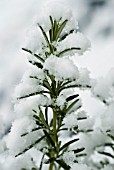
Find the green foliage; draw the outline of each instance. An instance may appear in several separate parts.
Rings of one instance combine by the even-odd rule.
[[[59,139],[59,135],[60,131],[69,130],[61,127],[65,124],[63,124],[63,120],[67,113],[68,115],[72,109],[77,103],[79,100],[79,94],[71,95],[66,98],[66,102],[63,108],[61,108],[54,102],[62,91],[66,89],[75,88],[79,88],[82,86],[77,84],[71,85],[72,81],[70,80],[65,80],[57,82],[56,81],[54,75],[50,75],[46,70],[45,73],[45,78],[41,84],[40,84],[45,90],[40,91],[36,91],[33,93],[18,97],[18,101],[20,99],[28,98],[32,96],[40,95],[44,95],[48,94],[52,100],[53,104],[49,106],[45,106],[39,107],[39,112],[37,112],[33,107],[33,111],[34,115],[33,118],[36,122],[37,128],[33,129],[30,133],[37,131],[41,129],[43,130],[44,135],[38,139],[36,139],[36,142],[31,145],[15,156],[16,157],[22,154],[23,154],[30,149],[43,140],[47,143],[46,149],[47,149],[45,153],[43,153],[43,149],[40,150],[43,154],[40,165],[39,170],[41,170],[43,166],[43,161],[46,155],[46,157],[48,157],[46,162],[45,163],[49,164],[49,170],[53,170],[54,166],[58,170],[57,167],[60,169],[61,168],[68,170],[71,168],[67,165],[61,157],[65,151],[67,151],[70,145],[73,144],[79,140],[78,138],[69,141],[64,144],[61,143],[63,142]],[[53,42],[61,41],[65,39],[68,35],[74,31],[74,30],[69,31],[69,33],[60,34],[63,32],[68,20],[64,20],[61,24],[55,20],[50,16],[49,18],[51,23],[51,28],[48,33],[45,32],[43,28],[39,23],[38,26],[40,29],[45,40],[47,47],[50,51],[45,53],[46,58],[52,54],[56,52],[56,56],[60,57],[64,54],[69,51],[76,50],[80,50],[80,48],[76,47],[69,48],[64,50],[64,51],[57,52],[55,46],[54,48]],[[23,48],[21,48],[25,51],[29,53],[38,60],[38,62],[34,62],[30,61],[29,62],[34,65],[41,69],[43,69],[43,64],[45,61],[40,54],[36,54],[34,53],[30,50]],[[48,111],[50,109],[51,109],[53,113],[53,118],[49,122]],[[83,148],[78,148],[73,150],[74,153],[77,154],[83,151],[85,149]],[[22,137],[28,135],[28,131],[27,133],[22,134]],[[31,79],[37,79],[37,77],[30,76]],[[36,168],[32,168],[32,170],[37,170]],[[80,105],[77,109],[79,109]]]

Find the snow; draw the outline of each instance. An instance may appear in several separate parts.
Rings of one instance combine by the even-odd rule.
[[[74,163],[75,159],[75,155],[73,151],[67,151],[66,153],[65,151],[62,157],[62,158],[65,162],[67,165],[72,165]]]
[[[37,113],[39,112],[39,108],[37,107],[42,106],[47,106],[51,105],[52,102],[51,99],[45,96],[41,95],[37,96],[31,97],[30,98],[21,100],[15,104],[14,108],[15,116],[17,119],[22,117],[25,116],[33,116],[34,114],[34,112],[32,110],[34,109]]]
[[[109,105],[105,111],[105,112],[102,113],[101,118],[101,127],[103,131],[105,131],[110,130],[113,136],[114,132],[114,120],[113,122],[114,118],[114,103],[113,103]]]
[[[105,148],[104,147],[105,143],[110,143],[111,140],[109,139],[105,132],[104,134],[99,128],[95,128],[93,132],[85,133],[80,133],[78,136],[80,140],[76,142],[75,146],[72,146],[78,148],[79,148],[83,146],[85,148],[84,153],[88,154],[87,155],[86,157],[88,157],[90,159],[93,154],[93,162],[95,158],[95,160],[97,159],[94,157],[94,153],[96,150],[99,151],[97,150],[102,151],[100,150]]]
[[[98,97],[102,99],[100,100],[104,100],[109,103],[113,102],[114,98],[114,68],[110,69],[108,73],[107,72],[106,76],[102,77],[97,80],[95,85],[94,85],[92,90],[94,95],[98,96]]]
[[[90,72],[86,69],[88,68],[80,68],[79,71],[79,80],[78,78],[77,83],[81,84],[83,86],[90,85],[91,83],[90,74],[89,76]]]
[[[2,117],[0,117],[0,137],[1,137],[3,133],[4,135],[5,126],[4,128],[4,123]]]
[[[6,170],[10,169],[15,170],[19,170],[23,168],[24,167],[28,169],[29,170],[31,170],[32,167],[34,167],[34,163],[32,161],[30,156],[22,157],[24,156],[20,157],[19,157],[15,159],[14,157],[10,156],[7,160],[7,165],[4,161],[3,169],[1,170]]]
[[[82,170],[91,170],[86,164],[82,164],[76,163],[72,165],[71,170],[77,170],[75,169]]]
[[[51,25],[49,18],[50,15],[53,19],[54,20],[55,20],[60,23],[61,23],[65,20],[67,19],[68,21],[69,19],[68,26],[66,26],[65,31],[68,32],[69,32],[71,28],[76,28],[74,29],[78,28],[78,24],[76,20],[75,21],[73,14],[72,16],[72,12],[64,3],[60,2],[62,3],[55,1],[48,1],[43,7],[42,12],[41,10],[40,16],[39,14],[37,18],[36,16],[35,22],[39,23],[44,29],[46,31],[48,31],[50,29]],[[45,14],[44,12],[45,10]],[[61,17],[62,15],[62,19]]]
[[[19,97],[22,96],[32,93],[37,92],[42,90],[41,86],[37,86],[41,83],[43,83],[43,81],[45,78],[45,76],[43,70],[39,69],[35,66],[33,67],[32,65],[25,74],[24,74],[20,84],[17,86],[16,86],[13,97],[14,97],[14,99]],[[30,78],[33,77],[35,78]]]
[[[61,109],[63,108],[66,101],[66,99],[64,95],[63,94],[58,96],[56,102],[58,107],[59,105]]]
[[[65,50],[66,49],[73,48],[71,47],[80,48],[80,50],[72,50],[68,52],[67,51],[67,55],[74,55],[75,53],[82,54],[87,50],[90,49],[91,46],[90,41],[81,33],[79,32],[75,33],[77,32],[73,32],[73,33],[67,36],[64,40],[59,43],[58,42],[57,50],[60,51],[60,52]],[[66,53],[65,54],[66,56]]]
[[[79,111],[77,113],[77,118],[83,118],[87,117],[87,112],[83,110]]]
[[[13,112],[12,114],[11,98],[15,84],[19,83],[22,75],[26,69],[26,65],[25,54],[20,52],[21,47],[24,47],[25,43],[23,41],[26,31],[31,24],[33,19],[35,15],[37,15],[38,11],[41,11],[41,6],[44,1],[39,2],[35,0],[34,2],[30,0],[29,2],[25,0],[23,1],[17,1],[11,0],[10,3],[3,1],[0,2],[1,11],[1,15],[0,20],[2,24],[1,25],[0,31],[1,43],[0,41],[1,47],[0,52],[2,57],[1,61],[0,72],[1,72],[0,77],[1,81],[0,88],[4,97],[1,96],[1,109],[0,113],[4,119],[5,124],[9,125],[14,117]],[[113,56],[114,52],[113,43],[113,34],[114,30],[113,19],[113,4],[114,6],[113,0],[108,2],[108,4],[101,8],[97,8],[97,10],[93,9],[91,13],[90,12],[91,7],[87,4],[91,3],[83,0],[77,1],[79,0],[67,0],[69,1],[60,0],[69,6],[70,6],[79,22],[81,29],[91,41],[92,49],[91,53],[84,54],[84,57],[80,58],[80,56],[77,58],[75,57],[76,64],[89,68],[89,69],[94,77],[98,77],[106,74],[109,69],[113,66],[114,60]],[[107,38],[103,33],[102,29],[105,29],[108,25],[111,29],[111,35],[109,31]],[[93,19],[87,21],[90,16]],[[16,7],[12,9],[13,5]],[[101,18],[103,22],[101,24]],[[8,76],[11,79],[7,79]],[[104,62],[106,64],[101,64]],[[36,20],[34,23],[36,24]],[[95,26],[98,25],[98,27]],[[81,8],[81,13],[80,11]]]
[[[2,152],[3,154],[6,148],[5,139],[5,138],[2,138],[2,140],[0,140],[0,155]]]
[[[68,97],[72,95],[74,95],[74,90],[72,89],[66,89],[62,91],[61,92],[57,98],[56,101],[57,106],[58,106],[62,109],[66,103],[67,96]],[[70,103],[69,102],[69,104],[70,104]]]
[[[114,167],[110,165],[108,165],[106,166],[101,170],[113,170]]]
[[[29,95],[31,93],[39,92],[43,89],[40,87],[36,85],[38,84],[29,85],[31,84],[26,84],[26,82],[22,83],[21,83],[17,86],[16,87],[14,93],[14,100],[17,98],[27,95]]]
[[[52,55],[46,59],[44,65],[44,70],[48,70],[50,75],[54,75],[56,79],[56,81],[60,81],[69,79],[70,80],[76,79],[80,76],[79,75],[78,69],[69,58],[59,58],[53,55]]]
[[[42,132],[41,131],[31,132],[32,130],[32,129],[36,128],[36,124],[35,121],[32,120],[31,117],[24,117],[20,119],[16,119],[12,124],[11,132],[10,132],[5,140],[6,140],[6,144],[8,149],[9,149],[10,153],[15,155],[19,153],[20,152],[21,152],[30,145],[34,143],[36,141],[37,137],[38,137],[42,136]],[[24,134],[24,133],[28,133],[27,132],[30,134],[27,135],[22,137],[20,136]],[[31,133],[29,133],[30,131]]]
[[[24,47],[30,50],[34,53],[39,50],[40,50],[40,49],[42,45],[42,44],[46,45],[44,39],[42,35],[42,33],[38,26],[39,25],[33,25],[35,26],[31,26],[30,29],[31,30],[28,30],[27,36],[25,42]]]
[[[35,85],[37,85],[39,82],[39,84],[44,82],[42,81],[45,79],[45,75],[42,69],[40,69],[35,66],[32,66],[30,67],[29,68],[25,73],[23,76],[22,81],[23,82],[27,82],[25,83],[33,85],[35,81]],[[29,78],[31,77],[35,77],[35,79]]]
[[[103,132],[110,128],[112,135],[114,128],[113,124],[113,120],[114,82],[114,68],[106,75],[107,71],[113,66],[114,60],[113,56],[114,52],[113,45],[113,34],[114,30],[113,17],[113,1],[108,2],[108,6],[104,6],[104,8],[100,8],[94,11],[91,10],[91,13],[88,13],[88,8],[86,2],[82,0],[77,2],[77,0],[73,1],[70,0],[69,3],[72,3],[73,8],[76,8],[75,12],[79,11],[80,18],[83,24],[85,28],[80,28],[85,30],[86,35],[92,40],[93,49],[91,53],[84,53],[83,57],[75,55],[74,58],[76,65],[75,69],[72,70],[68,76],[73,80],[73,73],[76,68],[77,70],[74,76],[77,76],[79,80],[78,84],[79,83],[86,85],[86,83],[90,84],[89,72],[86,69],[81,72],[78,66],[79,65],[86,67],[88,67],[91,73],[95,77],[107,75],[104,77],[99,79],[93,87],[93,95],[101,95],[101,100],[106,99],[108,102],[109,106],[105,106],[106,108],[105,112],[101,113],[104,109],[104,105],[98,109],[97,105],[93,102],[93,106],[88,105],[92,108],[90,113],[92,116],[93,112],[98,116],[101,116],[101,128]],[[16,104],[15,108],[16,110],[15,116],[11,110],[12,107],[7,103],[11,103],[11,98],[9,97],[13,93],[11,89],[14,88],[14,84],[20,81],[20,77],[26,69],[26,63],[24,58],[25,54],[16,53],[19,51],[21,45],[20,45],[23,41],[23,36],[24,34],[22,30],[26,28],[31,23],[33,14],[38,12],[37,6],[40,5],[38,1],[35,2],[23,0],[25,1],[14,2],[13,0],[9,3],[5,1],[0,3],[1,9],[1,16],[4,16],[3,19],[4,24],[1,24],[0,32],[2,43],[0,43],[2,48],[0,50],[2,59],[1,59],[0,76],[0,96],[3,102],[4,103],[0,102],[0,130],[1,136],[4,134],[7,128],[15,117],[19,119],[16,124],[21,120],[20,118],[24,116],[32,116],[32,103],[37,111],[38,110],[37,105],[33,100],[33,97],[29,100],[24,100]],[[92,142],[97,145],[102,144],[107,141],[107,137],[98,130],[98,131],[93,134],[95,136],[87,135],[83,135],[79,137],[86,142],[84,145],[83,141],[79,146],[85,145],[87,152],[91,154],[93,150]],[[20,157],[16,159],[16,163],[14,163],[14,158],[10,157],[12,158],[7,159],[8,163],[6,163],[4,168],[2,167],[3,163],[0,158],[0,168],[8,170],[7,169],[17,170],[17,165],[19,164],[18,168],[23,168],[22,166],[28,168],[32,168],[32,164],[29,158],[25,159]],[[68,10],[66,9],[59,11],[64,15],[63,19],[68,18],[70,19],[68,26],[65,27],[65,32],[68,32],[72,28],[78,29],[78,25],[76,20]],[[34,33],[38,34],[40,40],[44,43],[38,29],[34,28],[35,29],[29,34],[33,36],[29,39],[36,42],[28,45],[33,52],[43,52],[38,45],[38,38],[34,36]],[[27,83],[29,83],[27,91],[26,91],[20,87],[17,91],[18,94],[21,94],[22,89],[22,95],[27,94],[31,91],[36,90],[40,90],[35,88],[31,89],[29,85],[38,84],[42,79],[32,81],[25,76],[25,84],[22,84],[27,87]],[[85,50],[90,48],[90,44],[86,37],[78,32],[76,34],[81,38],[79,43],[82,48],[79,52],[83,53]],[[56,72],[56,70],[50,70],[58,76],[57,82],[59,80],[67,79],[67,74],[64,72],[69,70],[62,70],[62,58],[58,65],[60,72]],[[78,164],[73,165],[72,169],[84,170],[89,169],[86,165]],[[88,118],[85,124],[80,125],[80,128],[86,128],[86,125],[91,128],[94,120]],[[52,8],[48,11],[47,11],[49,15],[54,13],[54,17],[58,19],[60,14],[57,10],[60,8],[56,8],[56,13],[53,9],[53,3]],[[48,104],[48,98],[44,98],[42,97],[35,101],[41,100],[39,104],[47,105],[52,102],[50,100]],[[59,96],[57,102],[58,106],[65,101],[63,96]],[[114,167],[110,165],[103,168],[102,170],[112,170]],[[9,138],[9,147],[13,148],[13,141]],[[42,17],[39,22],[42,26],[45,21]],[[70,48],[68,40],[62,47],[61,51],[65,45]],[[49,30],[50,26],[47,22],[45,30]],[[112,29],[111,33],[104,30],[103,32],[104,26],[107,30],[108,25],[108,30]],[[1,145],[0,149],[1,153],[4,150],[3,143]],[[92,16],[92,20],[86,20],[88,17],[87,12],[91,18]],[[12,139],[20,137],[14,134]],[[31,127],[27,126],[26,130],[30,131]],[[71,41],[72,45],[76,45],[75,39],[72,43]],[[28,121],[31,125],[27,118],[27,122],[23,121],[25,125]],[[87,95],[84,100],[88,101]],[[13,5],[17,6],[12,10]],[[29,162],[30,164],[26,164],[25,166],[25,162]],[[68,60],[67,59],[65,66],[67,65]],[[36,71],[33,75],[37,75]],[[109,117],[107,117],[107,113],[109,113]],[[87,42],[88,45],[86,46],[85,42]],[[75,54],[73,53],[66,53],[69,54]],[[50,17],[47,15],[48,19]],[[59,66],[60,62],[61,63],[60,67]],[[8,81],[8,76],[10,78]],[[59,74],[62,73],[62,76]],[[81,9],[81,13],[79,10]],[[76,33],[74,32],[72,35]]]
[[[34,106],[34,110],[39,111],[37,101],[39,101],[39,97],[36,101],[36,98],[32,98],[32,100],[30,99],[26,101],[27,100],[22,100],[19,102],[15,104],[14,108],[15,116],[16,118],[20,118],[24,116],[32,116],[33,114],[32,110]]]
[[[91,129],[89,130],[93,129],[94,122],[94,118],[87,117],[87,119],[79,120],[78,122],[78,126],[79,130],[84,130],[85,131],[89,129]]]
[[[25,154],[31,156],[32,157],[34,162],[35,162],[36,166],[40,167],[39,166],[40,162],[39,161],[41,158],[42,154],[37,148],[33,148],[31,149]],[[38,158],[39,158],[39,159],[38,160]]]
[[[67,115],[66,116],[63,121],[63,123],[65,124],[65,128],[66,127],[69,129],[77,127],[78,123],[77,122],[77,117],[75,113],[71,113]]]
[[[80,98],[68,112],[68,114],[69,114],[76,111],[82,106],[82,102]],[[69,107],[70,103],[70,101],[68,105]]]

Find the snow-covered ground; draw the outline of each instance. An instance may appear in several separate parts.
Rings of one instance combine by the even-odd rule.
[[[27,31],[30,27],[36,15],[39,15],[41,10],[42,5],[49,0],[9,0],[11,1],[4,0],[0,0],[0,121],[5,122],[1,129],[3,128],[6,130],[10,125],[15,116],[13,110],[12,97],[15,86],[20,82],[21,78],[27,67],[26,53],[22,52],[21,48],[23,47]],[[112,67],[114,67],[114,23],[114,0],[80,0],[60,0],[58,1],[63,2],[71,7],[76,16],[76,18],[79,22],[80,29],[90,40],[92,45],[92,49],[83,56],[77,56],[73,57],[74,62],[81,67],[87,67],[90,71],[92,77],[96,78],[100,76],[104,76],[110,69]],[[90,103],[91,102],[94,106],[97,102],[93,100],[95,99],[90,100],[88,97],[87,106],[91,112],[93,108]],[[85,96],[88,94],[84,94]]]

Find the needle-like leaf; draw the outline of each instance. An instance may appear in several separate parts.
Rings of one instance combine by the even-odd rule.
[[[65,148],[77,141],[80,139],[78,138],[76,139],[74,139],[64,144],[60,149],[61,152],[64,148]]]

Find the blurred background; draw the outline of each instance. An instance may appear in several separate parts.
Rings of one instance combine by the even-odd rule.
[[[41,11],[42,5],[46,3],[49,0],[9,0],[11,1],[5,0],[0,0],[0,139],[6,133],[11,125],[11,123],[15,117],[15,113],[13,111],[13,104],[12,97],[15,86],[20,83],[22,76],[28,67],[27,62],[26,54],[21,49],[24,45],[24,43],[27,31],[31,26],[35,17],[38,16]],[[90,72],[91,77],[96,78],[105,75],[109,71],[111,67],[114,67],[114,0],[57,0],[62,2],[70,7],[74,13],[79,23],[79,27],[81,32],[85,34],[91,42],[92,46],[91,50],[83,55],[85,56],[80,56],[75,58],[75,63],[82,67],[86,67]],[[88,104],[90,101],[88,99]]]

